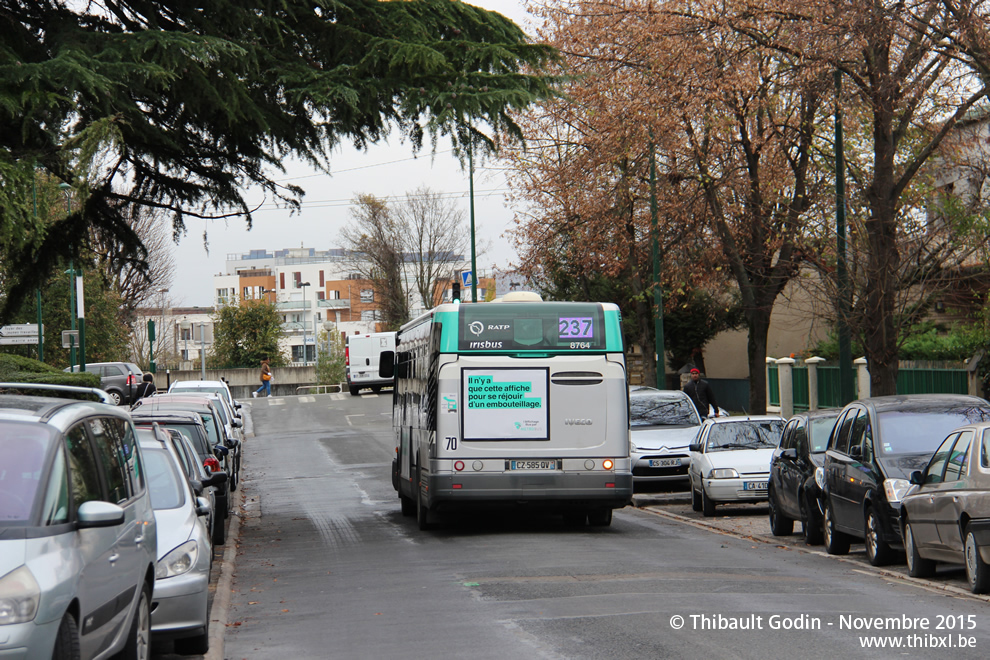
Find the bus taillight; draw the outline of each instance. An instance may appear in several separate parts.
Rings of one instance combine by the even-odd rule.
[[[602,464],[603,468],[607,470],[611,470],[613,467],[613,461],[610,459],[605,459]]]
[[[457,471],[461,471],[464,469],[465,465],[463,461],[457,460],[454,464],[454,469]]]

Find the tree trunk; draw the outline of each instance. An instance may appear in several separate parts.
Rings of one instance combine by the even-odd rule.
[[[748,335],[747,354],[749,369],[749,414],[766,414],[767,400],[766,358],[771,309],[764,309],[756,308],[746,312]]]

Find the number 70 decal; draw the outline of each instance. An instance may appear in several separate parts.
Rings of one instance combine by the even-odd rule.
[[[445,436],[446,444],[446,450],[457,450],[457,436]]]

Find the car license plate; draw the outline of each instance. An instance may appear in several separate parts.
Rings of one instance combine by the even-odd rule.
[[[506,461],[508,470],[557,470],[561,469],[561,461],[559,460],[514,460]]]
[[[681,459],[677,458],[668,458],[664,459],[649,459],[649,467],[679,467],[681,464]]]
[[[768,490],[768,482],[764,481],[760,482],[744,482],[743,486],[743,490],[748,491],[764,491]]]

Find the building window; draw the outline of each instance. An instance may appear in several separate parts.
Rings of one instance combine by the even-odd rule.
[[[303,345],[291,345],[292,357],[292,362],[303,362]],[[307,345],[305,348],[306,356],[306,360],[311,362],[315,361],[315,345]]]
[[[280,288],[284,290],[286,288],[285,285],[285,273],[281,273],[279,274],[280,284]]]
[[[293,279],[295,288],[300,288],[301,280],[302,282],[301,272],[293,272]]]
[[[318,300],[325,300],[325,292],[321,291],[319,291],[317,297]]]
[[[324,271],[320,269],[319,274],[319,285],[322,289],[325,283],[324,275]]]
[[[371,289],[362,289],[360,293],[360,302],[365,303],[374,303],[374,291]]]
[[[376,321],[380,320],[380,310],[365,310],[361,312],[361,321]]]

